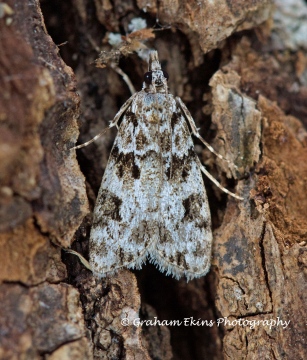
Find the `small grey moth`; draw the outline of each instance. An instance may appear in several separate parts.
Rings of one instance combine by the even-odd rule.
[[[168,75],[161,68],[156,50],[149,54],[149,70],[144,76],[143,89],[129,98],[116,115],[109,127],[118,126],[118,131],[102,181],[95,206],[90,237],[89,263],[94,274],[99,277],[111,274],[124,267],[140,269],[147,258],[163,272],[176,278],[185,277],[189,280],[203,276],[209,271],[210,266],[212,237],[210,212],[202,175],[202,171],[224,191],[240,200],[240,197],[221,187],[202,165],[195,152],[189,128],[212,151],[221,158],[201,137],[187,108],[179,98],[169,94],[167,85]]]

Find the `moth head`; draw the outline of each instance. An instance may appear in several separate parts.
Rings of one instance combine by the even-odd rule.
[[[153,93],[159,92],[163,93],[167,93],[168,91],[167,82],[169,77],[167,73],[167,72],[162,70],[161,67],[160,63],[158,59],[158,55],[157,51],[151,51],[149,55],[149,66],[148,70],[149,71],[144,74],[144,80],[143,89],[148,92]]]

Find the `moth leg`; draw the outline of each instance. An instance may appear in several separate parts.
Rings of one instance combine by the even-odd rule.
[[[65,252],[66,250],[66,252],[74,255],[78,257],[81,262],[88,270],[92,271],[92,269],[89,263],[82,255],[75,251],[71,249],[64,249]]]
[[[220,159],[227,162],[227,163],[233,165],[237,170],[237,166],[227,159],[222,156],[221,154],[217,153],[211,145],[205,141],[201,135],[199,133],[195,123],[189,111],[185,105],[179,97],[176,97],[176,101],[177,101],[180,107],[189,123],[192,130],[193,135],[199,139],[208,149]]]
[[[198,164],[199,166],[201,171],[219,188],[224,192],[233,197],[239,200],[244,200],[244,198],[237,195],[231,192],[227,189],[222,186],[206,169],[202,164],[198,157],[197,156]]]
[[[107,130],[108,130],[115,125],[109,125],[109,127],[104,129],[100,133],[90,140],[84,143],[77,146],[71,148],[70,150],[74,150],[74,149],[76,150],[87,146],[98,139],[100,137],[104,134],[105,134]]]
[[[122,105],[122,106],[115,116],[113,120],[110,122],[109,126],[100,132],[100,133],[90,140],[84,143],[77,146],[71,148],[70,150],[77,149],[79,149],[87,146],[98,139],[100,137],[104,134],[106,133],[106,131],[115,126],[116,126],[118,130],[118,126],[117,124],[120,119],[126,111],[131,104],[137,93],[133,95]]]

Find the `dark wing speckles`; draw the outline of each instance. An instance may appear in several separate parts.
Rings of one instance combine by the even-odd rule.
[[[161,179],[156,175],[160,173],[161,151],[159,144],[159,125],[155,122],[146,121],[150,116],[151,103],[155,98],[145,100],[146,93],[140,91],[134,98],[127,110],[123,114],[118,134],[115,140],[102,181],[94,211],[94,216],[90,239],[90,263],[95,274],[100,276],[122,267],[134,267],[139,268],[145,260],[149,247],[158,241],[159,233],[159,192],[161,185]]]
[[[147,256],[162,270],[178,278],[184,276],[190,279],[204,275],[209,270],[212,238],[210,214],[202,177],[199,168],[188,126],[181,109],[172,95],[159,93],[153,94],[142,91],[136,95],[123,113],[119,131],[113,146],[97,199],[90,239],[90,263],[95,274],[101,276],[114,271],[121,267],[140,268]]]
[[[171,176],[169,179],[167,172],[164,175],[164,179],[161,190],[161,210],[160,239],[156,247],[150,255],[153,261],[162,269],[178,278],[185,276],[189,279],[205,275],[208,271],[210,266],[212,237],[210,212],[201,172],[199,168],[193,144],[185,118],[178,106],[170,120],[172,132],[171,153]]]

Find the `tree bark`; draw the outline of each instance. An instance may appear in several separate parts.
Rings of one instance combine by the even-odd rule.
[[[307,357],[306,334],[307,199],[306,195],[307,167],[307,107],[307,42],[304,31],[307,7],[303,1],[292,2],[263,0],[233,1],[138,1],[76,0],[67,1],[8,0],[0,3],[0,245],[0,330],[0,359],[13,359],[302,359]],[[98,141],[81,150],[71,150],[77,140],[83,144],[104,129],[130,94],[128,86],[112,67],[97,68],[94,63],[102,50],[111,55],[115,50],[108,41],[110,33],[125,35],[125,47],[118,65],[139,91],[147,68],[139,49],[156,48],[163,66],[169,74],[169,92],[182,98],[190,110],[203,137],[230,162],[218,159],[196,141],[196,150],[209,171],[226,187],[244,197],[243,202],[230,198],[205,179],[212,217],[214,238],[211,270],[208,276],[188,282],[167,277],[149,263],[139,271],[121,270],[117,275],[98,280],[73,256],[62,250],[70,247],[87,257],[91,214],[116,131],[109,131]],[[146,19],[148,28],[160,28],[151,35],[141,31],[142,39],[130,34],[129,26],[135,18]],[[156,324],[139,326],[130,324],[138,319]],[[183,324],[169,324],[177,320]]]

